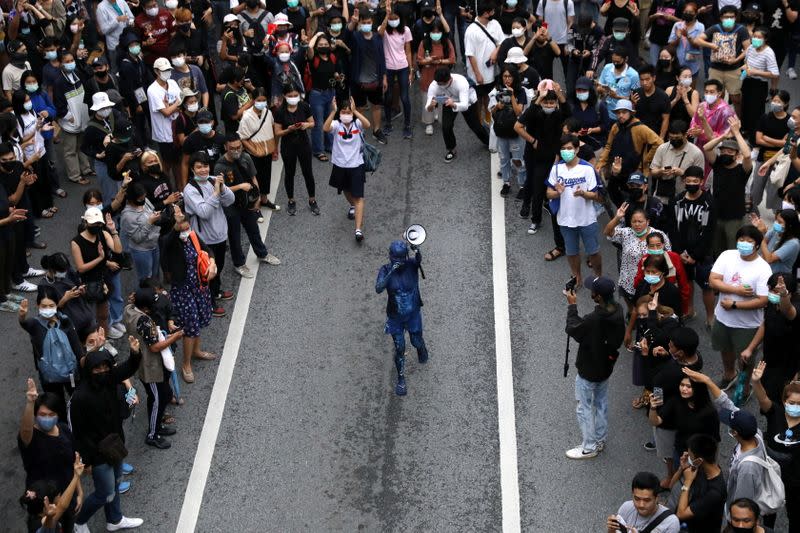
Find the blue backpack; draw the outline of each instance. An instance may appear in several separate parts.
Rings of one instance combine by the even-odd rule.
[[[48,330],[43,343],[42,354],[38,366],[43,380],[48,383],[61,383],[73,381],[77,368],[77,358],[73,352],[66,334],[59,326],[49,327],[45,320],[38,318],[36,319]]]

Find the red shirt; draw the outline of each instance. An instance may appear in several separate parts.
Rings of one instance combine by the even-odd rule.
[[[163,8],[160,8],[156,17],[151,18],[144,12],[140,13],[135,19],[135,25],[142,40],[142,49],[144,56],[144,60],[147,65],[151,66],[157,58],[162,57],[168,58],[167,53],[170,40],[175,30],[175,22],[173,17],[169,11]],[[155,39],[155,43],[149,46],[144,44],[151,37]]]

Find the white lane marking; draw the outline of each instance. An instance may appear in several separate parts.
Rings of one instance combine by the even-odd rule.
[[[225,407],[226,401],[239,351],[244,328],[250,305],[253,291],[257,277],[252,278],[241,278],[236,300],[210,399],[186,491],[176,531],[180,533],[191,533],[195,530],[199,513]],[[278,186],[281,180],[282,162],[272,162],[271,195],[275,199]],[[257,275],[260,264],[251,247],[248,253],[246,261],[247,266]],[[265,222],[259,225],[262,239],[266,237],[273,212],[268,209],[263,209]]]
[[[517,445],[510,333],[510,320],[508,292],[506,244],[505,199],[499,195],[503,181],[496,178],[499,167],[499,157],[492,153],[490,168],[490,179],[492,234],[492,257],[496,353],[496,366],[501,493],[502,509],[502,528],[504,533],[515,533],[521,531],[518,474]]]

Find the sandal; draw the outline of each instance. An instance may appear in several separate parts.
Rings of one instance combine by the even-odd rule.
[[[49,218],[53,218],[55,214],[51,207],[50,209],[44,209],[41,213],[40,218],[48,219]]]
[[[162,424],[166,424],[167,425],[175,423],[176,420],[174,416],[168,414],[164,414],[162,417]]]
[[[60,198],[65,198],[67,197],[67,193],[64,189],[60,188],[59,188],[54,191],[54,194]]]
[[[319,160],[323,162],[325,162],[329,161],[329,157],[324,153],[319,153],[321,154],[316,154],[315,157]]]
[[[564,251],[557,247],[551,250],[544,255],[544,259],[547,261],[552,261],[564,255]]]
[[[91,182],[86,178],[82,176],[77,179],[73,180],[74,179],[70,179],[70,181],[76,184],[81,185],[87,185]]]
[[[202,360],[213,360],[218,359],[216,355],[212,353],[203,351],[200,351],[193,354],[193,358],[199,359]]]

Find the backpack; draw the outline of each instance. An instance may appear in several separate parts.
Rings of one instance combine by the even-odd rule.
[[[781,476],[781,469],[779,464],[771,457],[765,453],[764,458],[750,455],[743,458],[741,463],[748,462],[753,462],[761,466],[763,470],[763,474],[761,488],[761,493],[757,495],[755,499],[761,511],[762,515],[773,514],[785,505],[785,488]],[[764,445],[763,440],[759,439],[763,447]]]
[[[248,29],[254,29],[254,34],[252,38],[247,38],[249,51],[254,54],[259,54],[264,51],[264,47],[263,43],[267,36],[267,33],[264,29],[261,23],[269,12],[265,9],[259,17],[255,18],[251,17],[245,10],[237,14],[242,17],[248,24]]]
[[[77,368],[77,361],[76,356],[73,352],[66,334],[60,327],[48,327],[48,323],[43,319],[37,317],[37,321],[47,330],[43,343],[42,356],[38,363],[38,368],[44,381],[48,383],[60,383],[69,382],[74,383],[74,378]],[[61,314],[61,321],[66,318]]]
[[[312,73],[309,62],[306,62],[303,74],[303,83],[305,88],[305,92],[309,94],[312,89]],[[313,64],[313,69],[316,71],[318,68],[321,61],[318,55],[315,54],[312,60]],[[331,53],[330,52],[329,57],[334,66],[336,65],[337,61],[335,54]]]
[[[201,248],[197,235],[193,230],[190,234],[190,239],[197,253],[197,263],[198,277],[202,286],[208,285],[210,278],[210,258],[209,253]]]

